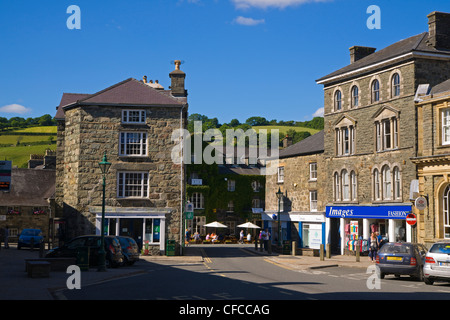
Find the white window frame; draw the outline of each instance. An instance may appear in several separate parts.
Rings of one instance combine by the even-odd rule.
[[[341,197],[341,190],[340,184],[341,186],[340,176],[338,172],[335,172],[334,177],[334,195],[335,201],[340,201]]]
[[[149,173],[141,171],[118,171],[117,174],[117,198],[136,198],[143,199],[148,198],[149,192]],[[140,181],[140,183],[131,183],[133,179],[135,181]],[[126,195],[131,192],[136,194],[132,195]],[[134,177],[131,175],[137,175]],[[131,190],[133,187],[135,190]],[[127,191],[127,187],[129,188]]]
[[[372,103],[379,102],[380,100],[380,82],[376,79],[372,81],[371,88],[371,101]]]
[[[382,197],[383,195],[383,200],[391,200],[392,198],[392,173],[390,167],[386,165],[386,166],[383,167],[381,173],[382,171],[383,188]]]
[[[357,177],[355,171],[351,171],[350,175],[351,187],[351,199],[354,201],[358,200],[357,199]]]
[[[399,145],[398,119],[397,117],[392,117],[390,118],[385,118],[375,122],[376,132],[376,149],[378,152],[382,151],[398,149]]]
[[[359,90],[358,86],[354,85],[351,90],[351,103],[352,107],[358,107],[359,105]]]
[[[378,169],[375,169],[373,173],[374,185],[374,200],[381,200],[380,183],[380,174]]]
[[[310,211],[312,212],[316,212],[318,208],[318,201],[317,190],[310,190]]]
[[[146,122],[146,112],[145,110],[131,109],[124,109],[126,110],[122,110],[122,123],[125,124],[145,124]],[[139,113],[137,115],[133,114],[135,113]],[[130,120],[130,117],[132,117],[132,120]],[[133,120],[136,119],[137,117],[137,120]]]
[[[234,180],[228,180],[227,185],[228,185],[227,189],[228,187],[228,191],[232,192],[236,191],[235,190],[236,181]]]
[[[339,90],[337,90],[334,95],[334,109],[335,111],[339,111],[342,110],[342,92]]]
[[[444,108],[446,109],[442,109],[441,113],[442,115],[441,119],[442,119],[441,125],[442,145],[450,145],[450,108]]]
[[[316,181],[317,179],[317,162],[313,162],[309,164],[310,172],[310,180],[312,181]]]
[[[391,87],[392,93],[392,97],[396,97],[400,96],[400,75],[397,73],[395,73],[392,77],[392,82]]]
[[[147,156],[147,141],[148,141],[146,132],[125,132],[119,132],[119,156],[137,156],[135,157],[143,156]],[[138,153],[131,153],[132,149],[134,151],[138,150]],[[138,139],[134,139],[134,135],[138,135]],[[128,142],[131,138],[134,142]]]
[[[278,166],[277,173],[277,182],[279,183],[283,183],[284,181],[284,166],[280,166],[279,168]]]
[[[443,222],[442,224],[444,229],[443,231],[443,235],[444,239],[450,239],[450,185],[445,188],[443,196]]]
[[[349,172],[345,169],[341,171],[342,185],[342,200],[344,201],[348,201],[351,199],[350,190],[350,176]]]
[[[190,198],[190,202],[193,204],[193,208],[196,209],[204,209],[204,198],[203,193],[199,192],[194,192],[191,196]]]
[[[401,197],[401,174],[400,170],[398,166],[395,166],[393,169],[393,192],[393,198],[396,199],[400,199]]]

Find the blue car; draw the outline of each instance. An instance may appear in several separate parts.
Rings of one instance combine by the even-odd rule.
[[[31,247],[32,241],[33,243],[33,247],[39,247],[40,245],[43,241],[43,237],[42,232],[40,229],[23,229],[20,235],[19,236],[17,248],[19,250],[23,247]]]

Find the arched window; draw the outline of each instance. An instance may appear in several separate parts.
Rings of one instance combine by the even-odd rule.
[[[342,106],[342,95],[340,90],[338,90],[335,92],[334,101],[334,107],[335,111],[337,111],[341,110]]]
[[[450,204],[450,185],[449,185],[445,188],[443,196],[443,220],[442,218],[443,224],[444,238],[449,239],[450,237],[450,214],[449,210]]]
[[[391,171],[389,167],[388,166],[384,166],[382,171],[383,187],[383,199],[387,200],[391,199],[391,195],[392,189],[391,190],[392,182]]]
[[[371,91],[372,95],[372,103],[374,102],[378,102],[380,99],[380,89],[379,82],[378,80],[374,80],[372,83]]]
[[[344,169],[341,174],[342,178],[342,200],[346,201],[350,200],[350,181],[348,171]]]
[[[400,77],[398,73],[395,73],[393,76],[391,82],[392,80],[391,86],[392,92],[392,96],[395,97],[400,95]]]
[[[380,180],[379,173],[378,169],[375,169],[373,173],[374,188],[373,193],[374,191],[374,200],[379,200],[381,199],[380,194]]]
[[[340,178],[338,173],[336,172],[334,176],[335,193],[334,197],[336,202],[340,200]]]
[[[351,199],[353,200],[357,200],[357,179],[356,175],[354,171],[352,171],[350,175],[351,185]]]
[[[359,90],[357,86],[356,85],[352,87],[351,94],[351,106],[353,107],[357,107],[359,104]]]
[[[394,167],[393,171],[394,183],[394,199],[399,199],[401,196],[401,178],[400,171],[398,167]]]

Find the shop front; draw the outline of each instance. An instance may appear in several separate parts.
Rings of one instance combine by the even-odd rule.
[[[348,254],[355,251],[358,247],[361,253],[367,253],[369,248],[369,240],[372,233],[378,232],[381,237],[390,242],[399,241],[411,242],[412,238],[412,227],[406,223],[406,216],[410,213],[412,208],[411,204],[398,204],[400,205],[336,206],[326,206],[326,216],[328,228],[328,236],[330,240],[331,247],[338,248],[341,254]]]
[[[156,252],[163,252],[165,249],[165,238],[166,214],[171,211],[162,209],[156,211],[148,208],[112,208],[110,207],[105,209],[105,234],[120,236],[128,236],[134,238],[140,249],[146,244]],[[96,207],[90,209],[90,213],[95,213],[96,221],[96,234],[100,234],[101,220],[102,216],[101,209]]]

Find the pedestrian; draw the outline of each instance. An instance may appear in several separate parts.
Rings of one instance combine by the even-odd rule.
[[[185,242],[186,246],[189,246],[189,242],[191,237],[191,234],[189,229],[186,229],[185,234]]]
[[[250,244],[251,240],[251,236],[250,231],[247,235],[247,240]]]
[[[244,232],[245,231],[241,230],[240,235],[239,243],[243,244],[244,242]]]
[[[369,251],[369,257],[371,262],[375,262],[376,260],[378,248],[378,240],[375,234],[376,233],[372,233],[370,238]]]
[[[263,237],[264,246],[264,250],[268,251],[268,243],[270,238],[270,234],[266,228],[263,232],[262,239]]]
[[[5,229],[5,240],[4,247],[5,249],[9,249],[8,239],[9,237],[9,226],[6,226]]]

